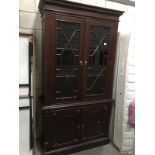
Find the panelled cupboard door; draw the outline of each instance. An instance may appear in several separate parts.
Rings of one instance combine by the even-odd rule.
[[[100,99],[109,98],[110,96],[106,95],[113,91],[108,89],[112,82],[112,78],[110,78],[108,74],[111,69],[113,73],[113,71],[111,67],[111,63],[114,63],[111,57],[114,53],[113,54],[114,50],[110,47],[112,47],[113,33],[113,28],[114,24],[109,22],[90,21],[90,20],[86,22],[86,33],[87,41],[85,45],[85,56],[84,54],[85,69],[84,74],[85,72],[85,82],[86,80],[85,87],[85,98],[91,98]],[[112,75],[113,74],[109,75],[112,76]]]
[[[81,99],[82,87],[81,78],[82,80],[82,68],[81,61],[83,58],[83,40],[82,40],[84,33],[84,24],[83,20],[79,18],[69,17],[57,15],[56,18],[56,102],[61,103],[63,103],[67,101],[74,101],[79,100]]]
[[[100,106],[95,106],[89,107],[83,110],[82,112],[82,116],[81,133],[81,141],[87,141],[97,139],[103,138],[107,138],[108,136],[109,126],[110,114],[111,110],[111,105],[109,104],[105,104]]]
[[[69,109],[71,110],[66,109],[68,110],[61,110],[50,112],[45,112],[44,115],[44,130],[45,136],[44,134],[45,140],[45,150],[48,151],[52,149],[57,149],[63,147],[65,147],[79,143],[80,124],[80,120],[79,111],[75,109]]]

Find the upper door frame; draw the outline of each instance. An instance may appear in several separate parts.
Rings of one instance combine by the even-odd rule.
[[[80,62],[84,63],[83,62],[84,58],[84,37],[85,33],[84,35],[85,23],[85,19],[77,16],[70,16],[63,14],[55,14],[55,26],[56,24],[55,29],[55,45],[56,43],[56,35],[57,21],[63,21],[71,23],[79,23],[80,25],[80,51],[79,64],[78,66],[79,70],[78,85],[77,83],[78,87],[78,91],[79,89],[78,93],[79,91],[78,98],[76,99],[66,99],[62,102],[65,103],[66,101],[66,103],[70,102],[81,101],[83,96],[83,71],[84,67],[82,66]],[[55,68],[54,79],[55,77],[55,83],[56,81],[56,70]],[[53,53],[55,53],[55,61],[56,59],[56,51]],[[55,67],[56,65],[56,60],[55,62]],[[55,93],[55,97],[56,99],[56,95]],[[54,49],[56,50],[56,48]],[[59,104],[59,101],[58,102]]]
[[[84,50],[85,48],[84,57],[84,62],[85,60],[88,64],[89,58],[89,51],[90,39],[90,35],[89,30],[91,25],[95,25],[102,26],[110,27],[110,31],[109,46],[109,47],[108,51],[109,55],[108,59],[109,58],[107,62],[108,62],[107,66],[108,66],[110,71],[107,72],[106,77],[108,77],[108,80],[106,84],[106,90],[104,95],[101,95],[89,97],[86,96],[86,83],[84,83],[83,100],[98,99],[106,99],[111,98],[112,88],[112,82],[113,82],[112,78],[109,78],[110,76],[113,77],[113,68],[114,62],[115,48],[112,47],[114,47],[113,42],[116,37],[116,33],[115,30],[116,26],[116,22],[106,21],[101,21],[101,20],[88,18],[87,20],[86,18],[85,29],[85,45]],[[84,75],[83,80],[87,82],[88,74],[88,69],[87,65],[85,65],[83,75]]]

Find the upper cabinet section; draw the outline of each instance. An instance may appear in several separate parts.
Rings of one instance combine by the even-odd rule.
[[[91,6],[79,3],[72,2],[64,0],[59,1],[57,0],[40,0],[39,7],[39,9],[42,15],[44,14],[44,11],[48,11],[57,12],[64,14],[71,14],[73,16],[75,15],[81,17],[81,16],[86,17],[96,18],[96,17],[103,20],[115,21],[119,21],[119,16],[123,14],[123,11],[114,10],[110,9],[104,8],[93,6]]]
[[[59,103],[78,102],[83,101],[111,99],[112,97],[112,90],[113,76],[115,57],[116,46],[117,30],[118,25],[119,17],[123,12],[114,10],[91,6],[78,3],[71,2],[63,0],[60,1],[56,0],[41,0],[39,4],[39,8],[42,15],[43,33],[43,93],[45,104],[48,105]]]

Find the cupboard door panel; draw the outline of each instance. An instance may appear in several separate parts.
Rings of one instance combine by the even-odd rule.
[[[103,94],[104,93],[105,85],[106,82],[105,75],[107,67],[107,62],[108,48],[109,42],[110,28],[108,27],[92,25],[90,27],[90,41],[89,52],[88,71],[88,78],[87,91],[87,95]]]
[[[79,123],[79,115],[77,111],[75,110],[61,110],[59,111],[55,111],[51,112],[47,115],[48,114],[44,115],[44,124],[45,142],[45,148],[47,148],[47,151],[51,149],[55,149],[68,146],[77,144],[79,141],[80,124]],[[46,146],[47,143],[47,147]]]
[[[56,38],[56,88],[56,98],[57,102],[62,102],[68,99],[72,100],[79,99],[80,99],[80,87],[81,69],[80,62],[82,59],[82,47],[81,40],[82,30],[82,26],[81,22],[76,22],[68,19],[64,21],[64,16],[63,19],[57,19]]]
[[[110,60],[109,57],[110,52],[112,52],[110,47],[111,47],[112,28],[112,24],[105,24],[104,22],[90,21],[92,22],[87,22],[88,30],[88,46],[87,51],[85,55],[85,59],[87,63],[85,66],[87,70],[86,71],[86,95],[87,99],[89,97],[97,97],[99,96],[106,97],[106,95],[107,91],[111,91],[112,90],[107,90],[107,88],[109,81],[108,82],[109,79],[107,75],[109,68],[110,70],[109,63]]]
[[[82,121],[81,128],[82,136],[81,140],[84,141],[86,141],[96,139],[107,137],[108,137],[109,122],[110,118],[110,112],[111,106],[107,104],[100,106],[95,106],[89,107],[83,110]]]

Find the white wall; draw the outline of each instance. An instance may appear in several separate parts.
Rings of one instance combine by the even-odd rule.
[[[129,36],[130,36],[129,32],[119,32],[118,35],[117,52],[116,59],[117,57],[117,63],[115,71],[117,71],[117,75],[115,72],[115,81],[113,89],[114,89],[114,93],[113,93],[116,106],[115,106],[114,131],[114,138],[113,136],[114,143],[120,150],[122,149],[123,139],[123,127],[124,109],[124,102],[125,88],[126,70],[126,65],[128,50],[129,40]]]
[[[124,110],[123,128],[123,139],[122,152],[126,152],[131,153],[133,148],[134,143],[134,139],[135,129],[128,124],[128,107],[130,103],[135,97],[135,36],[134,32],[132,32],[130,40],[129,48],[128,52],[127,67],[126,73],[125,88],[124,103],[124,107],[123,112]]]
[[[41,105],[40,105],[38,97],[42,94],[41,77],[42,79],[42,25],[41,18],[40,14],[38,10],[38,0],[19,0],[19,32],[21,33],[28,34],[32,34],[34,37],[34,54],[35,60],[33,64],[34,64],[35,72],[35,77],[34,86],[35,84],[34,91],[35,89],[34,96],[34,103],[37,103],[37,109],[33,112],[35,113],[37,117],[35,119],[34,117],[33,123],[36,124],[36,128],[38,129],[34,136],[34,139],[37,139],[41,134],[41,130],[39,126],[43,126],[41,124]],[[23,117],[22,113],[19,117]],[[20,124],[21,128],[22,128],[23,124]],[[36,142],[35,145],[36,147]],[[35,112],[36,110],[36,114]],[[25,115],[26,117],[26,114]]]
[[[20,110],[19,113],[19,155],[33,155],[31,154],[30,145],[30,125],[29,120],[30,120],[29,116],[30,118],[29,109],[24,109],[26,110]]]
[[[119,148],[122,153],[126,153],[130,154],[132,153],[134,136],[134,129],[129,126],[127,122],[128,118],[128,106],[130,101],[134,96],[134,92],[135,92],[134,88],[134,84],[135,82],[133,78],[133,75],[129,75],[127,71],[131,72],[134,70],[134,64],[133,67],[129,66],[130,63],[133,63],[133,58],[131,61],[131,58],[128,52],[131,49],[130,44],[130,39],[131,41],[130,35],[132,35],[132,32],[134,24],[135,13],[135,9],[134,7],[121,4],[114,2],[106,1],[106,7],[121,10],[126,12],[120,17],[120,21],[118,29],[119,34],[118,32],[117,51],[117,58],[118,60],[116,65],[117,71],[117,75],[115,72],[115,80],[114,87],[114,96],[116,103],[114,127],[114,136],[113,140],[115,145]]]
[[[19,101],[19,138],[19,155],[31,155],[30,142],[30,109],[23,109],[23,107],[28,106],[30,106],[30,102],[28,98],[20,98]],[[29,66],[28,68],[29,60],[29,38],[25,36],[20,36],[19,41],[19,78],[19,84],[28,84],[29,82]],[[19,90],[19,96],[25,95],[28,96],[29,92],[29,91],[28,87],[20,87]]]

